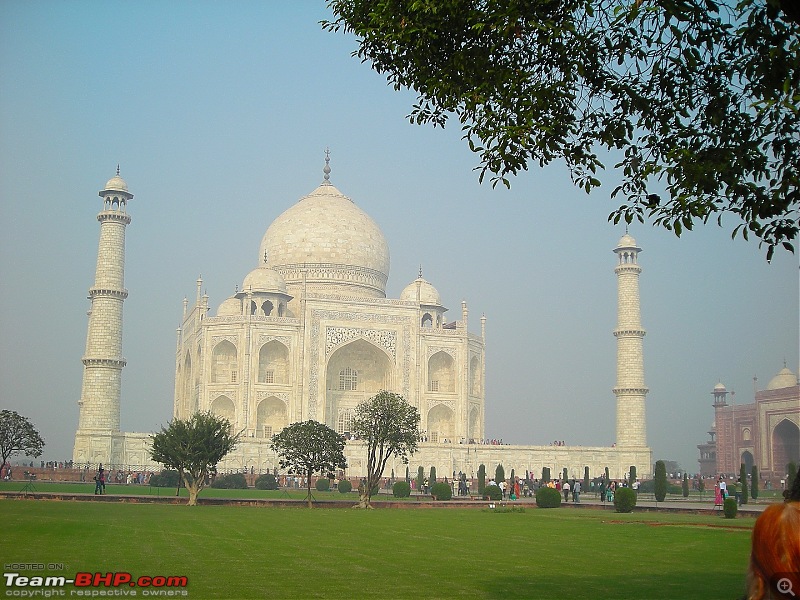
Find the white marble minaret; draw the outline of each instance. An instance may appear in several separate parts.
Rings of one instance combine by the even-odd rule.
[[[134,197],[128,190],[126,182],[120,177],[118,166],[117,173],[98,194],[103,200],[103,207],[97,218],[100,223],[100,236],[94,285],[89,290],[90,307],[86,349],[82,360],[84,367],[81,397],[79,401],[79,422],[72,459],[79,464],[101,462],[110,465],[121,462],[124,450],[123,436],[120,432],[120,405],[122,370],[126,363],[122,354],[123,303],[128,294],[124,286],[125,239],[126,226],[132,221],[127,212],[127,202]]]
[[[618,264],[615,269],[618,280],[618,323],[614,333],[617,340],[617,382],[613,391],[616,397],[616,443],[618,447],[646,447],[645,401],[648,390],[644,382],[643,349],[643,339],[645,332],[641,325],[640,313],[639,280],[641,268],[638,264],[638,254],[641,250],[637,245],[635,239],[626,232],[614,250],[618,257]]]

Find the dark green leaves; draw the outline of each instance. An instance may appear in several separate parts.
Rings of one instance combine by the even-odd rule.
[[[601,184],[599,150],[622,151],[625,158],[615,165],[623,179],[612,195],[624,194],[626,203],[609,216],[614,220],[648,219],[679,234],[713,215],[732,214],[773,253],[775,246],[787,247],[798,234],[800,128],[800,25],[787,0],[740,0],[736,5],[708,0],[668,0],[620,3],[609,0],[416,0],[328,0],[335,20],[323,23],[325,29],[354,33],[360,41],[356,55],[386,76],[391,85],[415,90],[419,97],[408,118],[414,123],[444,126],[451,115],[458,117],[464,138],[479,158],[478,179],[510,185],[509,177],[532,165],[564,160],[575,183],[588,192]],[[663,196],[657,205],[647,200],[655,190]]]

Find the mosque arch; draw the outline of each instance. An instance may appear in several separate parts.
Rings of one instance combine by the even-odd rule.
[[[745,426],[742,430],[742,440],[745,441],[751,441],[752,439],[752,433],[750,428]]]
[[[340,415],[343,415],[342,427],[348,423],[346,411],[354,408],[357,404],[384,389],[393,390],[393,362],[383,349],[365,339],[357,339],[340,347],[331,354],[326,365],[325,393],[326,397],[326,425],[338,431],[340,424]]]
[[[429,410],[427,421],[427,430],[428,440],[432,442],[444,442],[445,440],[452,441],[454,436],[454,412],[448,407],[442,404],[438,404]]]
[[[451,393],[455,392],[455,373],[454,360],[449,354],[443,351],[439,351],[432,355],[428,361],[428,384],[427,388],[429,392]]]
[[[745,474],[751,474],[754,463],[754,458],[751,452],[746,450],[741,454],[740,464],[745,464]]]
[[[777,424],[772,433],[772,443],[773,469],[780,473],[784,473],[787,464],[792,461],[797,462],[800,458],[800,429],[797,424],[787,419],[783,419]]]
[[[257,382],[261,383],[272,384],[285,384],[289,383],[289,350],[284,344],[276,340],[272,340],[262,345],[259,351],[258,372]]]
[[[229,397],[222,395],[214,399],[211,404],[211,412],[217,416],[225,418],[230,422],[232,427],[235,425],[235,407],[233,402]]]
[[[256,418],[256,438],[270,438],[279,432],[288,425],[288,410],[285,402],[273,395],[262,400],[258,404]]]
[[[212,353],[211,379],[211,383],[237,383],[238,377],[237,350],[233,343],[227,340],[223,340],[214,347]]]
[[[473,356],[470,362],[469,368],[470,386],[470,393],[474,396],[480,396],[481,390],[481,376],[480,361],[477,356]]]

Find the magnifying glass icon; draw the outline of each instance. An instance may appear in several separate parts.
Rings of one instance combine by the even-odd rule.
[[[792,581],[788,578],[782,578],[777,581],[776,586],[777,590],[782,594],[787,594],[793,597],[796,597],[796,595],[793,591],[793,586]]]

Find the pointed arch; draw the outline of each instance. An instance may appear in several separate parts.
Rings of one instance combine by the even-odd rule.
[[[428,439],[433,442],[442,442],[446,439],[452,441],[454,434],[454,412],[447,406],[443,404],[438,404],[429,410],[427,420],[427,427]]]
[[[259,351],[258,372],[257,380],[259,383],[276,384],[285,384],[289,383],[289,349],[282,343],[276,340],[272,340],[262,345]]]
[[[211,383],[236,383],[238,380],[238,373],[237,350],[234,344],[227,340],[223,340],[214,347],[212,352]]]
[[[771,438],[772,444],[773,469],[780,473],[784,473],[787,464],[792,461],[797,462],[800,458],[800,429],[797,424],[787,419],[782,419],[775,427],[772,432]]]
[[[477,356],[473,356],[470,361],[469,371],[470,383],[470,394],[474,396],[481,396],[481,388],[482,372],[479,358]]]
[[[429,392],[434,392],[451,393],[455,392],[455,369],[453,357],[443,351],[438,351],[432,355],[428,361],[428,384],[427,388]]]
[[[269,438],[278,433],[288,425],[288,410],[285,402],[274,396],[270,396],[260,401],[257,408],[256,423],[256,438]]]
[[[220,395],[211,402],[211,412],[216,415],[228,419],[232,426],[235,427],[235,422],[236,412],[234,403],[230,398],[224,395]]]

